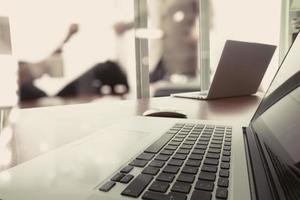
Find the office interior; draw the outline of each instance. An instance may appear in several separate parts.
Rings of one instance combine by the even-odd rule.
[[[225,2],[214,0],[207,3],[200,1],[193,6],[192,0],[184,4],[165,2],[156,0],[143,3],[132,1],[126,2],[117,0],[106,2],[91,1],[87,3],[82,1],[74,2],[72,6],[68,1],[47,1],[43,2],[29,1],[23,2],[2,0],[1,15],[9,17],[13,54],[16,60],[36,64],[44,61],[48,62],[54,72],[47,72],[35,79],[33,84],[44,93],[43,98],[34,98],[30,101],[21,101],[21,107],[34,107],[96,101],[133,99],[154,96],[167,96],[171,93],[208,89],[220,57],[224,44],[229,39],[277,45],[277,49],[259,91],[264,91],[270,82],[279,64],[292,41],[293,33],[297,32],[299,25],[298,0],[290,1],[237,1],[233,0]],[[57,93],[74,80],[96,65],[110,61],[117,63],[126,76],[128,83],[128,88],[117,85],[117,95],[112,94],[112,88],[96,81],[90,84],[101,85],[97,90],[102,90],[97,93],[78,95],[72,95],[68,98],[57,97]],[[164,55],[169,53],[171,48],[169,65],[177,66],[177,71],[169,67],[170,74],[161,78],[158,70],[158,80],[149,84],[143,83],[141,87],[137,86],[142,78],[137,75],[141,68],[148,68],[140,73],[146,77],[158,67]],[[185,57],[191,57],[189,61],[179,61],[177,54],[184,55],[180,51],[176,53],[176,45],[165,48],[164,43],[168,40],[172,43],[172,36],[175,41],[179,38],[187,38],[183,44],[190,45],[190,49],[181,50],[189,53]],[[77,30],[63,46],[62,43],[70,31],[72,24],[77,26]],[[120,32],[120,24],[131,24],[129,28]],[[59,47],[62,52],[58,57],[51,56]],[[196,67],[191,73],[184,65]],[[141,40],[145,41],[140,48],[138,45]],[[82,90],[78,83],[77,87],[78,93]],[[190,32],[181,34],[180,29]],[[56,76],[50,74],[60,71]],[[138,54],[139,48],[145,49]],[[205,58],[209,63],[203,63]],[[138,23],[144,21],[142,25]]]
[[[300,29],[300,0],[254,0],[250,1],[232,0],[223,1],[217,0],[114,0],[101,2],[96,0],[84,1],[53,0],[37,1],[0,0],[0,35],[0,65],[11,67],[0,69],[1,97],[0,106],[0,181],[11,181],[11,175],[5,170],[12,169],[48,153],[93,136],[94,131],[110,126],[113,121],[120,121],[137,115],[141,116],[150,109],[167,109],[184,113],[188,119],[215,120],[230,120],[247,126],[264,95],[268,96],[277,88],[268,88],[278,69]],[[210,86],[218,65],[226,40],[232,40],[275,45],[276,49],[255,95],[202,101],[169,97],[173,93],[207,90]],[[113,160],[106,155],[96,164],[105,165],[107,171],[124,161],[124,153],[115,151]],[[275,85],[286,81],[290,74],[285,72],[275,80]],[[123,135],[116,143],[121,146],[126,142],[130,142],[130,138]],[[29,84],[29,89],[22,94],[23,83]],[[101,143],[103,147],[110,148],[110,144]],[[66,174],[71,173],[70,169],[62,169]],[[25,128],[21,132],[17,127]]]

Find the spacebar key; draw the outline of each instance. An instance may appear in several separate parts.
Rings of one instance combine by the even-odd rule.
[[[140,195],[143,191],[148,185],[152,180],[153,178],[153,176],[148,175],[144,174],[140,174],[129,184],[121,194],[121,195],[133,197],[139,197]]]
[[[171,140],[174,135],[172,134],[165,134],[162,136],[156,141],[145,150],[146,153],[157,153]]]

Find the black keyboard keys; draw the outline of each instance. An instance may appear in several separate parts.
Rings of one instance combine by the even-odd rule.
[[[157,176],[156,180],[161,181],[167,182],[171,183],[175,177],[175,175],[173,174],[165,173],[161,173]]]
[[[225,178],[219,178],[218,181],[218,186],[222,187],[226,187],[226,189],[229,185],[229,180]]]
[[[163,161],[157,160],[152,161],[149,165],[150,166],[160,168],[164,166],[165,162]]]
[[[157,153],[172,139],[174,135],[172,134],[165,134],[162,136],[155,142],[147,148],[144,152],[149,153]]]
[[[120,183],[128,183],[135,177],[133,175],[129,174],[125,175],[120,181]]]
[[[175,182],[175,183],[171,189],[171,191],[176,192],[188,194],[190,192],[191,186],[190,184],[186,183],[179,182]]]
[[[121,194],[121,195],[133,197],[139,197],[139,196],[144,190],[152,180],[153,178],[153,176],[145,174],[140,174],[129,184]]]
[[[165,182],[155,181],[149,188],[150,191],[152,191],[164,193],[167,191],[170,185],[169,184]]]
[[[220,199],[227,199],[228,195],[228,190],[225,188],[219,188],[221,187],[217,188],[216,193],[216,197]]]
[[[178,176],[177,181],[189,183],[193,183],[195,178],[195,176],[191,174],[182,173]]]
[[[149,166],[145,168],[142,172],[144,174],[155,175],[161,170],[158,168]]]
[[[215,181],[216,177],[215,173],[204,172],[200,172],[199,177],[199,179],[203,180],[214,181]]]
[[[139,155],[136,159],[141,160],[147,160],[147,161],[151,160],[154,156],[154,154],[150,153],[143,153]]]
[[[126,174],[130,172],[134,167],[129,165],[125,167],[119,172],[123,173],[127,173]]]
[[[136,159],[132,161],[129,165],[139,167],[144,167],[148,162],[149,161],[143,160],[138,160]]]
[[[211,200],[212,194],[209,192],[202,191],[196,190],[192,193],[191,200]]]
[[[197,181],[197,182],[195,186],[195,188],[199,190],[203,190],[212,192],[214,188],[214,182],[207,181],[201,180]]]
[[[167,165],[163,170],[163,172],[167,173],[171,173],[175,174],[179,171],[180,167],[176,166]]]
[[[112,177],[111,180],[112,181],[114,181],[119,182],[125,175],[126,174],[118,173]]]
[[[99,188],[100,191],[107,192],[114,186],[115,186],[116,183],[113,181],[109,181],[107,182]]]

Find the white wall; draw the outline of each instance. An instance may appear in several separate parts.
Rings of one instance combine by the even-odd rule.
[[[274,74],[278,66],[278,48],[280,36],[280,17],[281,1],[279,0],[212,0],[213,12],[213,23],[214,25],[210,35],[211,52],[211,65],[213,72],[218,63],[225,41],[228,39],[245,41],[263,43],[277,45],[277,49],[263,81],[263,89],[266,89]]]

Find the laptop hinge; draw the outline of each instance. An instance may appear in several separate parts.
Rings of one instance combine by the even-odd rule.
[[[278,199],[278,197],[273,191],[271,188],[271,180],[269,175],[268,172],[266,164],[265,164],[263,155],[259,145],[258,139],[256,135],[251,128],[252,127],[243,127],[243,132],[245,143],[245,147],[247,163],[249,179],[250,188],[251,194],[251,198],[255,200],[273,200]]]

